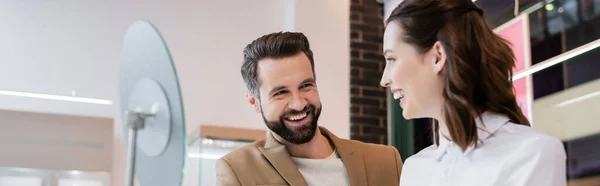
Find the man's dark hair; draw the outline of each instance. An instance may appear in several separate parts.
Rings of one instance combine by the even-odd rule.
[[[310,48],[308,39],[303,33],[295,32],[277,32],[262,36],[253,41],[244,48],[244,60],[241,68],[241,72],[245,85],[252,94],[257,97],[259,96],[259,87],[261,83],[258,78],[257,67],[259,61],[265,59],[275,59],[289,57],[297,54],[302,51],[309,59],[313,73],[315,77],[313,54]]]

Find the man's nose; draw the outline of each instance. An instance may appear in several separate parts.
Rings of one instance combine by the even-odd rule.
[[[294,95],[290,104],[289,105],[290,109],[291,109],[295,110],[300,111],[304,109],[308,103],[306,99],[303,97],[299,95]]]

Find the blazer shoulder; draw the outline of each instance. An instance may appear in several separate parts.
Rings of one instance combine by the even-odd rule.
[[[265,142],[264,138],[263,140],[256,141],[252,143],[238,148],[220,158],[221,159],[227,162],[232,165],[234,165],[238,163],[244,163],[243,160],[248,158],[249,157],[257,156],[261,156],[261,152],[260,152],[259,148],[264,146]],[[238,162],[238,161],[242,161],[243,162]]]
[[[379,144],[367,143],[355,140],[345,140],[348,146],[355,149],[363,154],[366,164],[369,164],[371,168],[377,167],[378,170],[385,170],[391,172],[395,172],[394,179],[399,179],[403,165],[402,159],[398,151],[395,147],[386,145]]]
[[[390,157],[394,156],[398,156],[397,158],[399,158],[399,152],[398,151],[395,147],[386,145],[370,143],[367,143],[355,140],[342,139],[347,145],[359,151],[368,156],[372,155],[377,157],[384,156]]]
[[[392,146],[385,145],[372,143],[367,143],[356,140],[341,139],[349,145],[358,149],[371,150],[385,150],[396,149]]]
[[[218,186],[238,186],[243,185],[249,181],[249,175],[245,173],[248,172],[248,167],[254,167],[252,166],[244,166],[247,164],[252,162],[245,162],[249,158],[253,158],[254,154],[260,154],[260,150],[258,149],[261,145],[264,145],[264,141],[260,140],[252,143],[238,148],[220,158],[216,162],[216,172],[217,178],[216,182]]]

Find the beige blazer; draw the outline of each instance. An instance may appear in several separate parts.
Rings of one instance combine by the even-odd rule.
[[[266,139],[261,140],[240,148],[217,160],[216,166],[217,172],[217,186],[244,186],[267,185],[276,185],[307,186],[307,183],[293,161],[285,146],[281,144],[269,133]],[[355,186],[398,186],[400,177],[402,164],[400,156],[398,152],[394,147],[375,144],[365,143],[353,140],[340,139],[323,127],[320,127],[320,131],[324,136],[328,137],[336,148],[346,168],[350,185]]]

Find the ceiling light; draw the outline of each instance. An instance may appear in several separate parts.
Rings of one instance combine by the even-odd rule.
[[[600,47],[600,39],[596,40],[582,46],[576,48],[564,53],[557,56],[551,58],[547,60],[534,65],[530,67],[523,71],[521,71],[512,76],[512,80],[515,81],[519,79],[540,71],[550,67],[568,60],[572,58],[597,48]]]
[[[545,8],[547,11],[552,11],[554,9],[554,5],[552,4],[547,4],[546,3]]]
[[[591,93],[575,98],[566,101],[560,102],[562,103],[557,104],[557,107],[563,107],[570,104],[582,101],[596,96],[600,96],[600,91],[596,91],[596,92]]]
[[[97,99],[80,97],[70,96],[65,96],[46,94],[23,92],[12,91],[0,90],[0,95],[16,96],[23,97],[42,99],[46,99],[64,101],[76,102],[85,103],[97,104],[106,105],[112,105],[112,101],[110,100]]]

